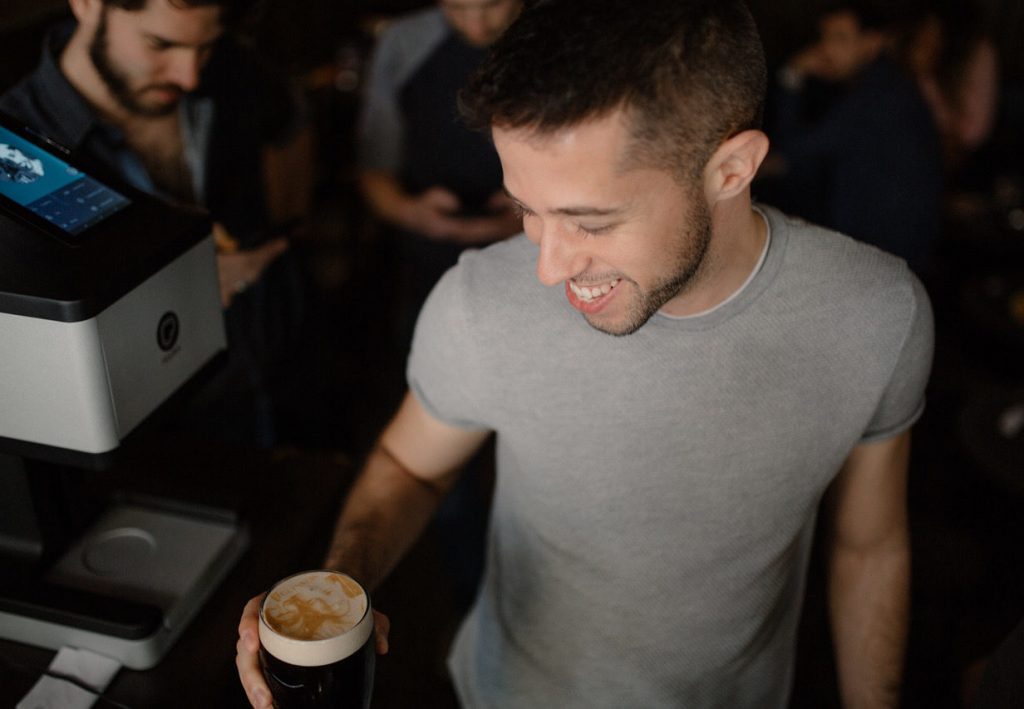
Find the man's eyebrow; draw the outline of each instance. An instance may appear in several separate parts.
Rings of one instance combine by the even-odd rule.
[[[167,48],[190,47],[194,46],[205,49],[213,46],[217,42],[217,38],[198,45],[193,45],[180,42],[155,34],[151,32],[146,32],[145,36],[148,40]]]
[[[622,210],[610,208],[608,209],[603,209],[595,207],[585,206],[569,206],[552,210],[552,213],[567,216],[610,216],[619,214]]]
[[[551,214],[567,216],[612,216],[620,214],[623,210],[620,208],[601,208],[589,206],[567,206],[551,210]],[[502,188],[505,194],[518,205],[522,208],[526,206],[505,187]]]

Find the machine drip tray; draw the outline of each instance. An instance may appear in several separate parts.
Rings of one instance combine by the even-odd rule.
[[[18,612],[17,607],[0,605],[0,637],[57,650],[64,645],[88,649],[112,657],[131,669],[148,669],[156,665],[245,550],[249,539],[246,528],[227,512],[155,506],[126,502],[110,508],[46,574],[42,585],[49,589],[65,589],[64,593],[49,594],[59,599],[57,605],[69,605],[84,597],[106,599],[108,605],[156,609],[161,620],[149,635],[139,638],[116,632],[102,633],[102,623],[82,612],[80,603],[73,608],[55,608],[50,612]]]

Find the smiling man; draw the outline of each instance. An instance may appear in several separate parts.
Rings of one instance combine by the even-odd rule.
[[[540,247],[536,271],[541,284],[563,286],[568,300],[597,330],[616,335],[632,334],[660,310],[668,315],[687,315],[714,304],[715,293],[700,294],[700,283],[715,279],[716,254],[729,245],[723,237],[712,244],[712,221],[703,195],[668,171],[624,164],[632,145],[629,114],[618,108],[607,115],[552,134],[538,133],[533,126],[522,128],[495,126],[493,138],[502,158],[506,188],[521,212],[526,236]],[[734,276],[753,267],[764,245],[764,223],[751,212],[744,252],[731,253],[728,257],[747,260],[735,270]],[[748,161],[747,169],[753,169],[765,144],[763,136],[751,133],[736,141],[737,157]],[[740,283],[723,282],[714,291],[726,295]]]
[[[382,435],[344,506],[325,565],[346,570],[375,588],[424,527],[459,466],[491,431],[497,432],[498,474],[483,587],[455,641],[449,662],[460,702],[469,707],[787,707],[806,567],[820,504],[829,491],[830,609],[844,707],[885,707],[897,703],[907,620],[909,559],[905,499],[910,427],[921,412],[932,347],[931,313],[926,294],[903,262],[876,249],[751,203],[750,184],[769,146],[758,127],[765,86],[764,58],[752,17],[738,0],[542,0],[530,5],[502,37],[461,98],[469,122],[489,129],[501,160],[506,191],[522,212],[525,235],[466,255],[437,285],[420,317],[408,369],[410,393]],[[238,669],[252,703],[265,707],[268,696],[256,666],[256,598],[245,610],[239,629]],[[378,647],[386,650],[387,619],[378,615]]]

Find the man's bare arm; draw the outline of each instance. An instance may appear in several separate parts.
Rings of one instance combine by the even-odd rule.
[[[886,440],[862,445],[854,449],[833,485],[833,522],[829,577],[829,603],[840,689],[844,707],[896,707],[899,702],[909,611],[910,555],[906,505],[906,487],[911,435],[907,432]]]
[[[376,587],[416,540],[433,515],[443,496],[454,482],[461,466],[481,446],[488,435],[488,431],[469,431],[449,426],[432,417],[410,392],[370,454],[362,473],[347,496],[324,566],[343,570],[359,579],[371,589]]]
[[[360,189],[374,213],[383,220],[436,240],[468,245],[482,245],[506,238],[521,231],[521,219],[514,211],[510,201],[501,193],[493,196],[486,206],[490,213],[473,216],[463,216],[458,213],[462,206],[457,196],[445,188],[437,186],[415,195],[406,192],[396,177],[388,172],[377,170],[366,170],[359,174]]]
[[[396,176],[384,171],[369,170],[359,173],[359,184],[362,194],[373,211],[379,218],[408,230],[420,233],[435,239],[448,239],[461,230],[461,223],[456,215],[461,206],[456,195],[439,187],[435,187],[417,195],[407,193]]]
[[[435,511],[441,498],[453,483],[461,466],[483,444],[488,431],[468,431],[447,425],[432,417],[411,394],[407,394],[396,415],[388,425],[368,459],[361,474],[346,498],[324,566],[345,571],[358,579],[370,589],[375,588],[415,541]],[[256,596],[246,605],[238,627],[236,665],[240,680],[253,707],[269,708],[272,700],[258,664],[258,606],[260,598]],[[374,609],[377,652],[387,652],[388,618]]]

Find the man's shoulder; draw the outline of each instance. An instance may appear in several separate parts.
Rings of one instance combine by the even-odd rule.
[[[59,57],[73,30],[73,22],[60,22],[49,29],[44,40],[40,59],[35,68],[0,96],[0,110],[25,126],[70,149],[77,149],[84,136],[95,120],[95,114],[86,101],[68,81],[63,74],[59,64]]]
[[[849,96],[849,104],[862,119],[875,119],[875,126],[885,126],[886,132],[880,135],[901,135],[923,130],[933,131],[931,115],[915,80],[893,59],[883,56],[871,64],[863,73]]]
[[[31,73],[25,76],[12,86],[0,94],[0,110],[12,117],[23,122],[27,120],[27,114],[37,111],[39,90],[37,74],[38,68]]]
[[[447,23],[440,8],[435,6],[429,6],[424,8],[402,15],[390,22],[386,27],[381,36],[382,41],[387,38],[393,39],[397,38],[406,41],[427,36],[431,36],[441,31],[447,31]]]
[[[524,236],[524,233],[479,249],[468,249],[462,253],[454,270],[472,286],[479,287],[481,281],[505,284],[509,284],[535,281],[533,262],[536,255],[536,247]]]
[[[436,288],[433,299],[444,302],[446,307],[456,308],[472,319],[509,308],[521,311],[525,308],[536,308],[543,300],[547,289],[536,279],[534,265],[537,250],[523,235],[519,235],[479,249],[468,249],[461,254],[457,264],[444,275]]]
[[[404,15],[390,22],[380,35],[377,45],[377,54],[387,59],[388,63],[416,64],[431,52],[449,33],[449,26],[440,9],[435,5]]]
[[[57,111],[48,98],[48,88],[39,67],[23,78],[0,96],[0,110],[16,121],[44,135],[62,145],[72,148],[77,140],[66,117]]]
[[[918,280],[904,260],[881,249],[838,232],[770,209],[773,230],[786,230],[784,267],[780,276],[780,286],[804,299],[819,299],[824,302],[871,308],[896,309],[913,308],[924,293]]]

